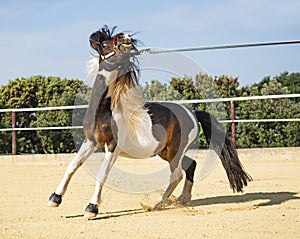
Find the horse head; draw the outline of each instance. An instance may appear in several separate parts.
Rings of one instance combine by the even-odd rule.
[[[89,41],[91,46],[100,56],[94,56],[87,64],[88,77],[95,82],[94,83],[90,104],[96,103],[92,108],[96,109],[98,104],[102,102],[102,99],[111,98],[111,108],[114,108],[119,99],[120,94],[123,93],[128,92],[128,90],[136,88],[138,85],[138,77],[139,69],[135,55],[137,40],[133,39],[131,35],[123,33],[114,34],[116,27],[109,29],[106,25],[99,30],[90,35]]]
[[[99,62],[107,60],[113,62],[122,57],[124,58],[125,56],[130,57],[133,55],[128,53],[138,50],[136,48],[137,40],[133,39],[131,35],[123,33],[119,33],[113,36],[116,26],[110,30],[106,25],[99,30],[91,34],[89,41],[92,48],[98,53],[100,57]],[[110,60],[114,56],[116,57]]]

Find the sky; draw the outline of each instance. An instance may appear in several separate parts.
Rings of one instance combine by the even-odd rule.
[[[300,0],[213,0],[209,1],[193,0],[181,1],[177,0],[125,1],[105,1],[53,0],[49,1],[15,0],[0,1],[0,85],[6,85],[9,80],[36,75],[53,76],[58,76],[62,78],[77,78],[82,80],[86,78],[85,67],[86,61],[90,58],[89,35],[104,25],[113,26],[117,25],[120,32],[127,31],[131,33],[138,33],[134,36],[142,41],[144,45],[138,48],[175,48],[256,42],[291,40],[300,40]],[[260,81],[265,76],[275,76],[285,71],[292,72],[300,72],[300,45],[293,45],[209,51],[197,51],[183,54],[197,64],[209,74],[214,75],[226,75],[238,77],[241,85],[251,85]],[[160,55],[157,65],[163,64],[163,59],[169,60]],[[189,66],[182,65],[183,70]]]

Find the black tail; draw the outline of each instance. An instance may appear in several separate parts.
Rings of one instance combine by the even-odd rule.
[[[233,192],[242,192],[245,185],[246,187],[248,182],[253,181],[250,175],[246,173],[238,157],[238,155],[234,145],[233,145],[222,125],[218,122],[216,118],[210,114],[204,111],[194,111],[195,114],[203,129],[206,138],[208,142],[213,149],[219,156],[226,171],[230,186],[233,190]]]

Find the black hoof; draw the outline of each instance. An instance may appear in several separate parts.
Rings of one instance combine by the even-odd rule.
[[[85,211],[88,212],[90,212],[96,214],[98,214],[98,208],[96,204],[94,204],[88,203],[90,204],[86,207]]]
[[[86,207],[84,217],[88,219],[90,219],[96,217],[98,213],[98,208],[96,204],[94,204],[88,203],[90,204]]]
[[[52,202],[53,202],[53,204],[58,206],[59,205],[61,204],[62,200],[62,196],[57,194],[55,192],[52,194],[51,195],[49,198],[49,201]]]

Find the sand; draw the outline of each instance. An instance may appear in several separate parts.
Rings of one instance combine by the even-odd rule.
[[[192,200],[189,206],[174,205],[161,211],[145,211],[142,206],[152,206],[160,200],[163,190],[159,190],[147,193],[133,194],[117,191],[107,187],[103,189],[103,201],[100,207],[98,216],[93,220],[87,220],[82,217],[85,208],[94,190],[94,179],[85,168],[80,168],[73,178],[61,206],[57,208],[51,208],[47,206],[48,197],[54,191],[66,168],[67,162],[22,163],[20,159],[1,164],[0,225],[0,238],[137,238],[158,238],[162,239],[173,238],[260,238],[300,238],[300,157],[279,157],[241,157],[244,166],[254,179],[245,190],[244,194],[233,194],[229,186],[224,170],[219,162],[208,176],[203,179],[196,177],[194,187]],[[117,165],[134,171],[136,167],[144,168],[159,167],[164,164],[159,160],[147,161],[138,162],[133,160],[121,160]],[[199,175],[202,160],[199,156],[198,168],[195,174]],[[182,183],[173,194],[178,197],[182,188]]]

